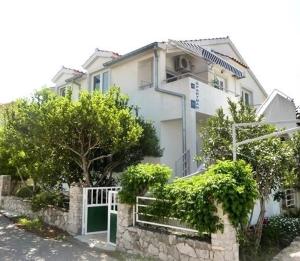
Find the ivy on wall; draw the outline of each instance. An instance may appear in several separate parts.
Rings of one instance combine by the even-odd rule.
[[[252,168],[242,160],[234,162],[230,161],[220,161],[210,167],[205,173],[185,179],[178,179],[171,183],[157,186],[152,189],[153,196],[159,199],[155,201],[147,211],[149,214],[154,215],[159,219],[170,217],[179,219],[198,231],[200,234],[204,232],[215,232],[222,229],[223,225],[217,214],[216,204],[221,204],[225,213],[227,213],[232,224],[236,227],[248,221],[248,215],[253,207],[258,194],[257,185],[252,176]],[[133,190],[125,192],[128,186],[122,188],[123,201],[126,200],[123,195],[133,195],[137,196]],[[132,203],[132,197],[127,203]]]

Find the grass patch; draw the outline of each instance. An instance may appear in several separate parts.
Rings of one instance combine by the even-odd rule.
[[[39,218],[37,218],[31,219],[25,216],[20,216],[22,217],[11,218],[18,227],[37,235],[44,238],[49,238],[59,240],[65,240],[69,237],[68,233],[56,227],[52,226],[49,225],[45,223]]]

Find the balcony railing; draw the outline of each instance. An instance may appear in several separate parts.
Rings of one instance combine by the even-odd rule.
[[[190,77],[201,82],[206,84],[214,88],[224,92],[227,93],[228,93],[236,97],[238,97],[237,93],[232,91],[225,87],[223,89],[216,85],[215,80],[209,81],[203,77],[199,75],[191,73],[192,72],[188,72],[186,73],[185,73],[171,77],[163,81],[169,83],[170,83],[186,78]]]

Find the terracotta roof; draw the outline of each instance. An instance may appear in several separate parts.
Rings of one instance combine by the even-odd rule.
[[[107,50],[104,50],[97,48],[96,47],[95,51],[108,52],[109,52],[116,56],[123,56],[119,54],[119,53]]]
[[[85,72],[81,71],[76,69],[70,68],[63,66],[63,69],[66,69],[71,71],[75,73],[81,74],[85,74]]]
[[[240,61],[233,57],[219,52],[214,50],[210,50],[213,52],[217,54],[228,58],[239,64],[247,69],[249,68],[248,66]]]

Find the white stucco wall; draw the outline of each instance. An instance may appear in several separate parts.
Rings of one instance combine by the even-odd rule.
[[[104,63],[109,61],[113,59],[112,58],[106,57],[102,57],[98,56],[100,57],[96,57],[94,61],[86,68],[84,69],[86,69],[88,73],[92,73],[100,70],[104,68],[103,65]]]
[[[266,209],[265,216],[266,217],[268,218],[269,217],[280,215],[281,211],[281,203],[273,200],[274,195],[274,191],[269,197],[265,204]],[[260,204],[258,199],[255,204],[251,221],[251,225],[255,225],[257,222],[260,212]]]
[[[292,120],[296,120],[296,107],[293,101],[290,100],[278,94],[274,98],[270,103],[263,113],[264,117],[266,121],[277,121]],[[282,124],[277,124],[275,125],[279,128],[289,128],[296,127],[296,123],[286,123]]]

